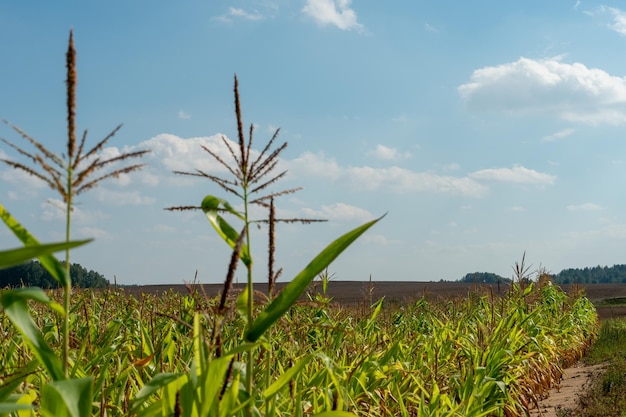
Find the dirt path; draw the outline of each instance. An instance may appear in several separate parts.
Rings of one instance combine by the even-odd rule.
[[[539,403],[539,408],[531,411],[530,417],[558,417],[557,410],[572,409],[576,409],[578,396],[583,392],[583,385],[590,379],[597,375],[602,369],[604,365],[596,365],[590,366],[579,363],[567,369],[566,369],[564,378],[561,383],[559,389],[552,389],[548,397]]]

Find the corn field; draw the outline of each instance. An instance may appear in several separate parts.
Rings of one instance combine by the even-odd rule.
[[[252,148],[254,123],[245,136],[237,76],[233,78],[238,141],[222,140],[229,157],[225,159],[206,146],[200,149],[225,169],[225,178],[196,168],[173,173],[207,179],[236,203],[211,194],[202,199],[201,205],[169,207],[172,211],[201,210],[218,236],[232,251],[221,297],[210,298],[198,291],[136,297],[117,289],[98,292],[74,289],[70,272],[70,249],[90,242],[71,240],[72,209],[76,197],[104,181],[141,169],[145,164],[129,162],[148,153],[148,149],[106,158],[100,151],[121,126],[90,148],[86,143],[87,131],[77,140],[75,124],[77,72],[73,35],[70,31],[66,61],[68,141],[64,153],[48,149],[17,126],[9,125],[27,146],[0,138],[3,143],[23,157],[25,162],[4,158],[0,162],[46,182],[65,202],[65,241],[42,244],[0,204],[0,219],[24,246],[0,251],[0,269],[37,258],[58,283],[59,291],[49,292],[30,287],[0,290],[0,416],[86,417],[91,416],[277,417],[288,416],[346,417],[351,416],[522,416],[561,379],[563,368],[580,358],[595,338],[598,317],[591,303],[582,294],[568,296],[541,276],[537,283],[527,283],[525,268],[516,264],[517,283],[504,295],[476,292],[464,298],[429,302],[424,299],[388,306],[383,299],[361,308],[334,305],[325,295],[328,282],[327,267],[349,246],[386,215],[370,221],[338,237],[313,258],[277,295],[272,290],[282,270],[274,270],[275,226],[281,223],[312,223],[323,219],[277,218],[273,201],[300,189],[272,189],[287,171],[275,172],[287,143],[277,144],[278,129],[259,153]],[[252,239],[248,229],[268,225],[268,296],[254,294]],[[247,286],[240,294],[230,291],[240,263],[245,270]],[[302,297],[317,276],[322,280],[324,291],[303,302]],[[268,212],[268,218],[252,218],[252,205]],[[65,250],[65,266],[51,254]]]
[[[219,301],[195,291],[185,295],[173,292],[135,297],[121,290],[91,291],[75,292],[70,318],[70,378],[94,377],[91,397],[86,399],[91,415],[110,416],[134,415],[151,416],[227,416],[244,415],[246,406],[253,405],[254,415],[275,416],[338,415],[387,416],[522,416],[560,380],[564,368],[582,356],[594,338],[597,326],[596,310],[583,295],[568,296],[547,280],[522,289],[515,285],[504,297],[472,292],[466,298],[429,302],[424,299],[388,306],[381,300],[369,309],[336,306],[322,295],[309,296],[310,301],[296,304],[253,348],[241,342],[246,316],[236,302],[223,317],[213,313]],[[0,402],[37,406],[48,376],[4,314],[0,314],[0,375]],[[50,347],[61,350],[59,316],[44,307],[30,312]],[[246,370],[242,351],[256,348],[253,392],[246,392],[243,382]],[[11,413],[20,416],[38,415],[32,408]],[[61,294],[50,293],[52,300]]]

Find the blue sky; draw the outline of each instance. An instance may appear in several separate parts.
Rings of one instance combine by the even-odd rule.
[[[289,280],[330,241],[359,224],[388,212],[387,216],[330,267],[337,280],[351,280],[455,280],[470,272],[492,272],[508,277],[524,252],[535,269],[541,266],[554,273],[566,268],[626,263],[626,77],[626,10],[617,2],[556,1],[496,2],[355,1],[341,0],[30,2],[0,1],[0,115],[60,154],[65,149],[65,53],[69,31],[73,27],[78,58],[77,128],[89,130],[88,142],[94,144],[121,122],[124,126],[103,151],[105,155],[150,148],[143,171],[104,183],[78,198],[73,225],[74,238],[95,237],[95,242],[74,251],[72,260],[125,284],[176,283],[192,280],[197,269],[200,282],[221,282],[225,276],[229,252],[202,214],[164,212],[163,207],[198,204],[207,193],[233,199],[208,181],[176,176],[171,171],[201,169],[225,175],[199,146],[224,151],[219,137],[236,138],[232,84],[235,72],[239,76],[244,123],[256,126],[255,143],[262,144],[280,127],[280,139],[289,143],[280,163],[290,174],[272,190],[301,186],[305,189],[277,201],[279,216],[325,217],[329,222],[315,225],[280,225],[277,230],[277,264],[285,269],[281,281]],[[1,166],[0,201],[43,242],[62,240],[64,228],[58,197],[40,181]],[[256,282],[265,280],[266,235],[263,229],[252,235]],[[30,148],[7,125],[1,124],[0,137]],[[2,229],[0,239],[3,248],[18,246],[16,238]],[[22,161],[13,150],[1,144],[0,157]]]

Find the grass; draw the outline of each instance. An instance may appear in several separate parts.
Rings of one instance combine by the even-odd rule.
[[[606,298],[601,301],[596,305],[600,306],[622,306],[626,305],[626,297],[615,297],[611,298]]]
[[[602,322],[598,338],[584,359],[585,363],[592,364],[604,364],[603,371],[586,385],[585,392],[579,397],[577,407],[573,409],[562,410],[562,417],[593,417],[597,416],[610,417],[621,417],[626,416],[626,319],[610,319]]]

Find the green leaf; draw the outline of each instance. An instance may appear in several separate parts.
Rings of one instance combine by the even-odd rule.
[[[171,373],[162,373],[154,376],[148,383],[143,386],[134,399],[131,407],[131,411],[134,411],[145,402],[148,397],[160,389],[184,377],[183,375]]]
[[[0,403],[0,415],[3,415],[8,414],[14,411],[27,410],[34,410],[34,406],[30,404],[7,403]]]
[[[239,233],[227,222],[218,214],[218,210],[226,211],[243,220],[245,220],[229,203],[222,199],[209,195],[207,195],[202,201],[201,206],[203,211],[213,227],[216,231],[233,250],[239,237]],[[242,246],[240,258],[248,268],[252,265],[252,261],[247,244]]]
[[[7,211],[1,203],[0,205],[0,217],[2,220],[22,243],[26,246],[33,246],[40,245],[40,242]],[[38,255],[38,259],[46,269],[61,286],[66,287],[71,285],[71,280],[64,266],[51,254]],[[83,242],[86,243],[92,240],[83,241]]]
[[[41,390],[41,415],[44,417],[86,417],[92,415],[92,403],[93,381],[92,377],[52,382],[44,385]]]
[[[4,381],[2,385],[0,385],[0,403],[6,401],[9,397],[17,388],[30,374],[34,373],[39,366],[39,362],[35,359],[33,359],[16,374]]]
[[[267,388],[263,394],[266,400],[275,395],[276,393],[297,376],[297,375],[303,368],[311,359],[314,356],[310,354],[307,355],[284,373],[274,382]]]
[[[240,316],[247,321],[248,319],[248,299],[250,292],[249,286],[247,285],[237,298],[235,303],[236,309]]]
[[[356,414],[351,413],[344,411],[328,411],[324,412],[313,415],[313,417],[356,417]]]
[[[22,248],[0,251],[0,269],[6,268],[20,264],[34,258],[44,255],[50,254],[79,246],[89,242],[89,240],[84,240],[80,241],[62,242],[57,243],[43,244],[28,246]]]
[[[306,289],[312,280],[319,274],[349,246],[374,224],[385,216],[381,217],[356,228],[340,237],[334,241],[321,252],[293,279],[273,301],[255,320],[245,335],[246,340],[254,342],[277,320],[293,305]]]
[[[27,302],[31,300],[37,301],[48,305],[57,311],[64,312],[62,307],[58,303],[51,301],[41,289],[35,287],[12,290],[1,292],[0,301],[5,313],[18,330],[23,335],[25,341],[52,379],[56,381],[65,379],[62,363],[44,339],[40,331],[36,326],[30,315]]]

